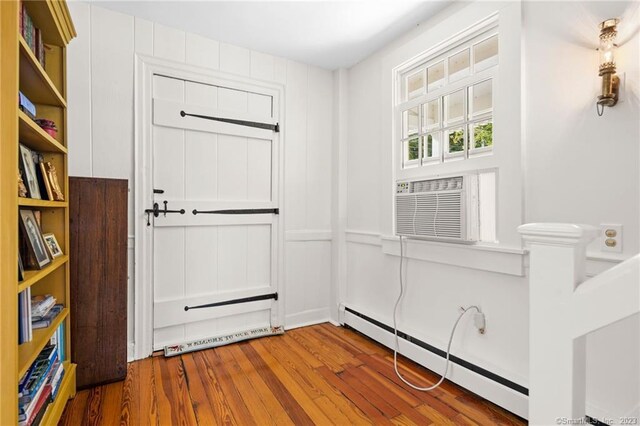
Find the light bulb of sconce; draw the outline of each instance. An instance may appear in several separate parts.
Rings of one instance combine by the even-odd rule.
[[[600,23],[600,41],[599,45],[600,67],[600,71],[611,71],[615,72],[616,63],[615,60],[615,52],[617,48],[616,42],[617,32],[616,27],[619,21],[618,19],[610,19]]]

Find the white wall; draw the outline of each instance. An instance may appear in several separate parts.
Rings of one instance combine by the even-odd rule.
[[[332,148],[332,97],[333,79],[330,71],[219,42],[81,2],[70,2],[69,6],[78,34],[68,47],[69,171],[70,176],[89,176],[128,179],[130,191],[129,204],[129,300],[133,302],[133,237],[135,224],[133,220],[134,157],[134,65],[137,53],[285,85],[285,113],[283,130],[285,155],[285,189],[283,210],[285,214],[285,320],[288,327],[329,319],[329,295],[331,279],[331,185],[330,176]],[[129,342],[133,344],[133,306],[129,305]]]
[[[639,127],[640,65],[640,10],[637,2],[562,2],[558,3],[533,2],[524,4],[525,47],[526,139],[526,222],[541,222],[552,221],[585,223],[597,226],[604,224],[623,224],[623,253],[619,255],[601,252],[597,241],[590,246],[589,255],[622,260],[640,251],[640,131]],[[640,416],[640,316],[638,315],[590,335],[587,340],[587,412],[594,417]],[[619,29],[618,69],[625,82],[619,105],[606,110],[603,117],[597,117],[594,102],[600,89],[600,79],[597,74],[598,56],[594,49],[597,45],[598,23],[613,16],[621,18]]]
[[[521,101],[514,106],[522,108],[522,137],[508,142],[522,146],[521,178],[512,182],[511,194],[498,203],[522,207],[522,215],[499,216],[498,227],[508,234],[499,247],[516,249],[513,238],[517,223],[540,221],[561,221],[592,224],[617,223],[624,225],[624,249],[621,254],[600,252],[598,244],[590,246],[588,272],[593,275],[640,251],[639,205],[640,133],[638,126],[638,8],[631,3],[585,2],[522,2],[522,9],[508,25],[522,25]],[[478,3],[456,4],[349,70],[348,112],[340,118],[349,122],[347,144],[347,271],[345,281],[346,305],[391,325],[392,304],[398,293],[398,258],[391,239],[385,238],[393,229],[391,133],[391,68],[432,47],[437,34],[443,42],[441,23],[489,15],[494,10],[520,7],[518,3]],[[527,387],[528,380],[528,285],[525,255],[515,250],[499,258],[489,255],[485,266],[474,268],[412,259],[408,261],[407,293],[400,317],[401,328],[443,349],[460,305],[479,304],[487,316],[487,332],[483,337],[475,333],[468,320],[462,324],[453,349],[456,355]],[[640,363],[640,318],[636,316],[589,336],[588,414],[600,418],[638,414]],[[597,118],[594,105],[599,89],[597,47],[598,23],[613,16],[622,16],[632,37],[620,50],[620,70],[626,72],[626,86],[620,104]],[[420,251],[432,259],[446,247],[424,243]],[[507,265],[516,265],[515,273],[491,272]],[[449,25],[449,37],[464,28]],[[480,253],[469,252],[467,259],[477,259]],[[513,125],[503,121],[495,126]],[[516,273],[520,263],[523,273]]]

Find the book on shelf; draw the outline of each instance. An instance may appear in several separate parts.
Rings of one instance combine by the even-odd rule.
[[[32,328],[37,329],[49,327],[55,319],[65,307],[61,304],[56,304],[43,316],[38,319],[32,319]]]
[[[20,33],[42,67],[44,68],[46,63],[45,60],[45,46],[44,44],[41,30],[35,26],[33,20],[27,12],[24,2],[21,2],[20,13]]]
[[[37,426],[42,419],[50,402],[52,402],[51,398],[51,394],[52,390],[50,385],[45,385],[41,388],[43,389],[42,393],[39,398],[31,402],[33,409],[28,413],[23,414],[19,414],[19,421],[18,426]]]
[[[20,110],[24,112],[27,116],[33,120],[37,119],[36,118],[36,108],[34,104],[28,99],[28,97],[21,92],[19,92],[18,101],[18,105]]]
[[[65,360],[65,340],[64,323],[61,323],[58,327],[56,331],[52,336],[49,343],[56,346],[58,353],[58,358],[61,362]]]
[[[56,298],[49,294],[44,295],[37,295],[31,297],[32,320],[41,320],[53,307],[56,303]]]
[[[31,312],[31,288],[29,287],[18,294],[18,344],[20,344],[31,341],[33,337],[32,333]]]
[[[18,387],[18,397],[33,397],[44,383],[53,364],[58,358],[58,351],[55,345],[47,345],[40,353],[34,362],[30,367],[27,372],[19,382]]]

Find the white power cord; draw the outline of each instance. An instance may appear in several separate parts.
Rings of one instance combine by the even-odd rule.
[[[397,323],[397,313],[398,307],[404,295],[403,270],[404,256],[403,241],[403,237],[400,235],[400,293],[395,304],[393,314],[393,322],[395,342],[394,355],[394,367],[396,375],[406,384],[412,388],[419,391],[430,391],[435,389],[440,386],[445,379],[449,369],[450,361],[450,350],[454,335],[459,322],[466,313],[471,310],[476,310],[478,314],[482,315],[483,328],[479,329],[482,334],[484,331],[484,317],[479,307],[473,305],[466,308],[461,308],[462,311],[455,322],[450,335],[447,347],[445,369],[439,381],[435,384],[429,387],[420,387],[411,383],[401,375],[398,369],[397,356],[399,349],[399,343]]]

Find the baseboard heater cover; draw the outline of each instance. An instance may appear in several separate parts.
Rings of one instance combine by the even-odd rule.
[[[264,327],[225,335],[197,340],[175,345],[169,345],[164,347],[164,357],[170,357],[200,350],[212,348],[242,341],[261,337],[284,334],[284,326],[276,327]]]
[[[476,373],[486,378],[498,383],[522,394],[528,396],[528,389],[525,387],[474,364],[451,354],[450,361]],[[433,353],[443,358],[446,358],[446,352],[410,335],[398,330],[398,337]],[[391,333],[394,333],[393,328],[383,323],[345,306],[346,311]]]

